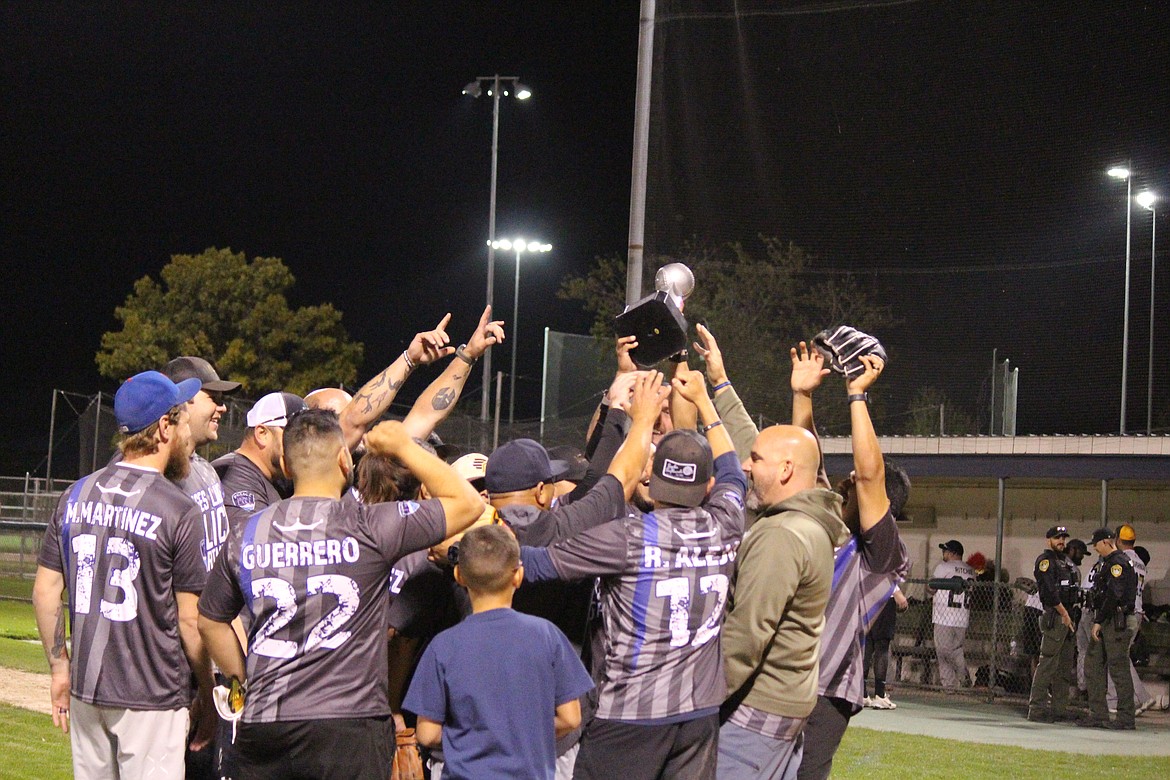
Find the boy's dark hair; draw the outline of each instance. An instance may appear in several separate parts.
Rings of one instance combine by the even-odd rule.
[[[477,527],[466,533],[460,541],[458,565],[461,578],[468,589],[482,593],[498,593],[510,587],[511,579],[520,562],[520,551],[518,543],[512,533],[500,524]]]
[[[901,517],[910,493],[910,480],[908,475],[902,467],[888,458],[884,458],[885,470],[885,484],[887,496],[890,502],[890,514],[897,519]]]
[[[337,415],[328,409],[308,409],[291,415],[283,433],[283,445],[285,464],[294,481],[298,474],[305,476],[316,472],[324,467],[330,467],[337,452],[336,446],[339,442],[344,447],[344,437]]]

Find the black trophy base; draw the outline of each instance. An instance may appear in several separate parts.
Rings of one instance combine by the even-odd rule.
[[[648,368],[685,349],[687,345],[687,322],[668,293],[660,291],[640,299],[615,318],[615,330],[618,337],[633,335],[637,337],[638,347],[630,352],[630,356],[639,367]]]

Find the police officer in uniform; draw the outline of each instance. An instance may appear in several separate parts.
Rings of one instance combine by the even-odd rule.
[[[1067,710],[1075,645],[1075,629],[1079,584],[1076,569],[1064,553],[1068,532],[1065,526],[1054,526],[1046,532],[1047,548],[1035,559],[1034,576],[1043,610],[1040,622],[1042,636],[1039,659],[1032,684],[1027,718],[1031,721],[1047,723],[1068,719]]]
[[[1078,721],[1078,725],[1119,730],[1135,730],[1135,713],[1133,685],[1129,672],[1128,650],[1132,633],[1126,618],[1133,612],[1137,591],[1137,575],[1125,554],[1117,549],[1114,534],[1109,528],[1100,528],[1093,533],[1090,544],[1101,558],[1101,567],[1096,576],[1091,596],[1094,615],[1090,643],[1085,665],[1090,711],[1089,717]],[[1107,685],[1106,672],[1112,680],[1118,695],[1117,719],[1110,722],[1106,703]]]

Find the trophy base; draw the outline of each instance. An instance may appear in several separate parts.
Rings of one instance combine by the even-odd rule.
[[[615,329],[617,336],[637,336],[639,346],[630,352],[630,356],[639,367],[648,368],[685,349],[687,345],[687,322],[668,292],[659,291],[636,302],[615,318]]]

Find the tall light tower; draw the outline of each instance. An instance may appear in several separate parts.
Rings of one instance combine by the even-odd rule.
[[[462,94],[478,98],[486,92],[493,102],[488,247],[488,262],[486,300],[488,306],[493,304],[494,291],[495,231],[500,97],[513,93],[517,100],[527,100],[532,94],[530,89],[519,82],[519,77],[495,75],[489,76],[478,76],[463,88]],[[483,375],[481,399],[481,420],[486,422],[489,418],[489,409],[491,374],[491,349],[483,355]]]
[[[1126,205],[1126,243],[1125,266],[1124,303],[1123,328],[1123,344],[1120,410],[1120,432],[1123,436],[1126,432],[1127,384],[1128,358],[1129,319],[1130,283],[1131,229],[1132,201],[1132,174],[1129,168],[1118,166],[1108,170],[1107,174],[1111,177],[1125,180],[1127,184]]]
[[[1156,211],[1154,207],[1158,196],[1148,190],[1137,195],[1134,199],[1137,204],[1151,212],[1151,252],[1149,326],[1148,361],[1147,414],[1146,434],[1150,435],[1152,431],[1152,412],[1154,337],[1155,300]]]
[[[511,363],[509,401],[509,424],[514,423],[515,393],[517,366],[518,340],[518,311],[521,256],[525,253],[543,253],[548,252],[552,249],[552,245],[533,241],[527,242],[522,238],[493,241],[492,249],[499,249],[505,251],[516,251],[516,261],[514,291],[514,305],[513,318],[511,324]]]

